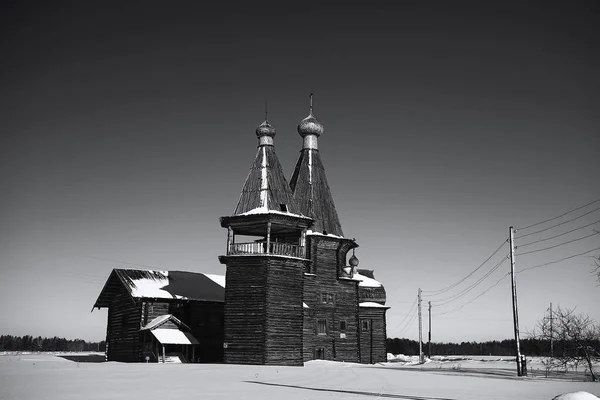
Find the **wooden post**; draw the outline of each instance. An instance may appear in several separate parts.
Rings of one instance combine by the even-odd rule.
[[[429,305],[428,310],[429,316],[428,314],[429,320],[429,324],[428,329],[429,327],[428,338],[428,357],[431,358],[431,301],[429,301],[428,304]]]
[[[514,269],[515,264],[514,243],[514,229],[511,225],[509,228],[510,257],[511,270],[512,294],[513,311],[514,333],[516,345],[516,352],[517,374],[519,376],[523,376],[522,363],[520,349],[519,327],[518,322],[518,311],[517,298],[516,283]]]
[[[266,253],[269,254],[270,254],[270,245],[271,227],[271,221],[268,221],[267,228],[266,247]]]
[[[162,346],[162,362],[165,363],[165,347],[163,343]]]
[[[422,344],[422,324],[421,303],[421,290],[419,287],[418,292],[418,308],[419,330],[419,362],[421,365],[424,361],[423,357]]]
[[[228,227],[227,236],[227,243],[226,254],[229,255],[230,253],[231,241],[232,231],[231,227]]]

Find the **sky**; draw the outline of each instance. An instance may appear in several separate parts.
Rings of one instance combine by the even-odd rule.
[[[297,7],[144,1],[124,4],[63,2],[3,5],[1,29],[0,154],[0,304],[0,333],[103,340],[106,328],[107,310],[90,311],[112,268],[144,268],[226,274],[217,257],[225,252],[226,235],[217,218],[232,214],[257,148],[255,129],[263,120],[267,101],[269,121],[276,127],[275,150],[289,180],[303,143],[295,127],[308,113],[309,92],[314,91],[314,112],[325,128],[318,145],[345,236],[358,241],[360,268],[372,269],[387,290],[387,336],[418,339],[415,299],[422,288],[424,329],[427,333],[427,302],[432,301],[432,341],[494,340],[513,337],[510,279],[505,278],[511,267],[507,261],[466,292],[508,254],[508,226],[520,228],[555,217],[600,198],[600,143],[599,12],[597,3],[580,1],[556,3],[500,2],[403,2],[399,4],[337,7],[307,3]],[[600,286],[592,273],[596,251],[537,268],[524,269],[600,248],[600,235],[566,243],[600,230],[600,201],[542,225],[517,230],[515,263],[521,336],[531,331],[550,305],[573,308],[600,321]],[[534,232],[588,213],[582,217],[540,233]],[[469,275],[503,243],[498,253],[473,274]]]

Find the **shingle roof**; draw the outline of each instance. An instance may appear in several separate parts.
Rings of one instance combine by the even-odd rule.
[[[290,181],[290,186],[301,213],[314,219],[312,230],[321,233],[325,233],[343,237],[342,229],[327,180],[322,162],[318,150],[311,148],[304,148],[301,152],[292,177]]]
[[[234,215],[244,214],[250,212],[262,212],[266,213],[270,211],[284,212],[294,214],[302,214],[295,200],[276,154],[273,146],[269,145],[264,145],[259,147],[253,164],[243,187],[240,198],[235,210]]]

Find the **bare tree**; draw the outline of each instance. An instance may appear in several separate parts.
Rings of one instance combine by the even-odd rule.
[[[538,322],[531,336],[536,339],[550,343],[554,343],[554,353],[545,363],[547,369],[560,368],[566,369],[575,368],[582,363],[590,374],[593,381],[597,381],[598,377],[594,371],[594,363],[600,362],[600,324],[596,323],[587,315],[575,313],[574,309],[568,309],[564,310],[559,307],[553,313],[551,318],[544,318]]]

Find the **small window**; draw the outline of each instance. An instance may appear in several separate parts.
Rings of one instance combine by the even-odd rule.
[[[346,331],[347,327],[347,322],[345,320],[341,320],[340,322],[339,320],[339,327],[340,331]]]
[[[320,335],[326,335],[327,333],[327,321],[324,319],[319,319],[317,322],[317,334]]]
[[[314,354],[314,358],[317,359],[325,359],[325,352],[324,348],[315,348]]]
[[[370,321],[368,320],[362,320],[362,330],[364,331],[368,331],[370,328]]]
[[[280,211],[285,212],[289,211],[287,209],[287,205],[285,204],[280,204]]]
[[[321,293],[320,296],[320,302],[323,304],[334,304],[334,295],[331,293]]]

